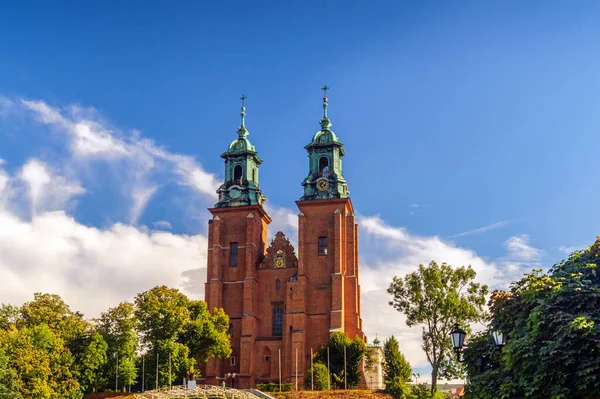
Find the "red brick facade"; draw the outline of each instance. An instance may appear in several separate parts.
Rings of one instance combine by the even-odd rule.
[[[252,387],[257,383],[279,381],[279,354],[281,354],[281,382],[295,382],[297,370],[299,386],[303,385],[303,375],[309,364],[311,348],[314,352],[327,343],[331,331],[345,331],[351,338],[357,336],[363,337],[360,313],[360,290],[358,278],[358,232],[352,204],[349,198],[298,201],[298,257],[285,235],[279,231],[271,242],[267,243],[267,227],[271,220],[260,205],[217,208],[209,209],[213,216],[209,226],[207,278],[205,294],[210,310],[222,306],[230,318],[234,354],[232,359],[210,359],[204,372],[208,384],[220,384],[227,373],[236,373],[234,385],[241,388]],[[273,323],[281,317],[282,323]]]

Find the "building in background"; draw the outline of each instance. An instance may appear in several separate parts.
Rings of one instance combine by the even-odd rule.
[[[302,182],[304,193],[298,202],[298,252],[283,233],[278,231],[270,242],[267,229],[271,219],[263,207],[265,199],[259,185],[259,167],[262,163],[254,146],[250,143],[245,125],[246,108],[242,102],[241,125],[237,130],[238,136],[221,156],[225,162],[225,180],[218,190],[218,202],[210,211],[213,218],[209,221],[207,275],[205,296],[210,310],[221,306],[230,317],[230,331],[233,353],[230,359],[210,359],[203,372],[206,383],[219,384],[227,377],[226,384],[241,388],[253,386],[257,383],[278,381],[281,372],[282,382],[297,382],[302,386],[305,371],[310,363],[310,353],[326,344],[332,331],[345,331],[352,339],[356,336],[366,339],[362,331],[358,260],[358,228],[346,181],[343,176],[342,158],[345,154],[343,145],[331,129],[331,123],[327,115],[327,96],[323,100],[323,115],[320,128],[306,147],[309,160],[309,174]]]

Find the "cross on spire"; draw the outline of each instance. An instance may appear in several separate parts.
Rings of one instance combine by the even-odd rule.
[[[240,100],[242,100],[242,106],[245,106],[245,99],[247,99],[247,98],[243,93],[242,96],[241,95]]]
[[[329,88],[326,84],[320,89],[324,91],[324,100],[326,103],[327,99],[327,90],[331,89],[330,88],[330,86]]]

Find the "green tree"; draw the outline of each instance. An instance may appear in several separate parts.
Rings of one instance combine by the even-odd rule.
[[[502,378],[499,397],[540,397],[584,399],[600,397],[600,359],[598,355],[600,338],[600,273],[598,267],[600,263],[600,236],[595,244],[584,251],[577,251],[551,268],[548,275],[537,269],[511,285],[509,292],[495,291],[489,304],[493,316],[492,327],[508,334],[507,344],[502,350],[502,361],[499,365]],[[470,395],[474,398],[492,397],[489,390],[496,388],[491,385],[487,391],[485,385],[480,384],[479,396]]]
[[[329,385],[328,381],[329,375],[328,371],[327,366],[319,362],[313,362],[313,366],[308,368],[306,374],[305,385],[306,389],[323,390],[327,390]],[[314,382],[312,381],[314,376]]]
[[[114,388],[116,381],[120,390],[124,391],[127,385],[135,383],[137,376],[137,368],[135,367],[136,353],[138,346],[138,322],[135,312],[135,308],[133,304],[128,302],[123,302],[117,306],[109,309],[101,314],[97,329],[107,344],[105,365],[104,365],[101,377],[102,385],[107,388]],[[115,380],[118,373],[118,381]]]
[[[85,392],[97,392],[101,378],[101,374],[107,362],[107,354],[108,346],[102,335],[95,331],[90,331],[88,335],[81,339],[78,343],[81,347],[77,352],[75,366],[78,371],[79,376],[78,380]]]
[[[354,388],[359,384],[361,377],[361,366],[364,359],[372,354],[364,342],[359,337],[355,337],[352,341],[344,332],[334,332],[329,339],[327,346],[321,348],[316,354],[316,358],[319,363],[327,364],[327,348],[329,348],[329,353],[332,388],[336,388],[343,389],[346,381],[348,388]],[[344,372],[344,347],[346,352],[346,368],[347,382]]]
[[[230,338],[228,334],[229,328],[229,318],[221,308],[216,308],[211,315],[208,309],[207,303],[203,301],[190,301],[188,307],[190,311],[190,318],[184,326],[178,340],[189,348],[191,354],[198,363],[207,362],[209,357],[228,358],[231,354]]]
[[[135,314],[139,322],[142,342],[147,349],[146,365],[151,364],[155,366],[158,355],[159,377],[159,386],[164,386],[189,375],[194,375],[196,361],[206,361],[211,355],[223,358],[231,355],[230,341],[227,332],[229,324],[229,319],[222,309],[215,309],[212,315],[203,301],[192,301],[176,289],[172,289],[165,286],[158,286],[137,295],[135,301]],[[155,381],[152,370],[147,368],[147,381]],[[171,373],[168,372],[169,356],[171,360]]]
[[[398,342],[393,335],[385,341],[383,351],[384,357],[384,361],[382,366],[383,370],[383,375],[387,391],[393,395],[396,396],[392,391],[400,387],[411,379],[412,372],[412,368],[404,356],[400,351]]]
[[[8,362],[8,358],[2,348],[0,348],[0,398],[5,399],[23,399],[17,388],[18,377],[16,371],[9,366]]]
[[[419,265],[418,270],[405,276],[403,280],[395,276],[387,291],[393,297],[389,304],[406,315],[406,322],[409,327],[423,325],[422,329],[423,349],[432,368],[432,393],[436,390],[438,376],[455,377],[460,376],[458,365],[453,353],[449,334],[455,323],[459,323],[468,331],[468,323],[486,320],[488,314],[484,311],[485,299],[488,291],[487,286],[475,282],[476,273],[471,266],[454,268],[444,262],[440,265],[433,261],[427,266]]]

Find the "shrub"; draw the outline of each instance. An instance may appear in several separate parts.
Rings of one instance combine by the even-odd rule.
[[[390,380],[386,381],[386,391],[396,399],[407,399],[411,398],[410,393],[411,393],[411,389],[406,383],[403,377],[397,376]]]
[[[265,384],[258,384],[256,385],[256,389],[257,389],[264,392],[278,392],[280,387],[279,388],[279,383],[269,383]],[[285,384],[281,384],[281,391],[290,391],[294,388],[292,383],[287,383]]]
[[[305,382],[305,386],[307,389],[311,389],[311,379],[314,372],[314,383],[312,387],[315,390],[324,390],[328,389],[328,375],[329,375],[327,367],[323,364],[319,362],[315,362],[312,367],[313,368],[309,367],[306,374]]]

